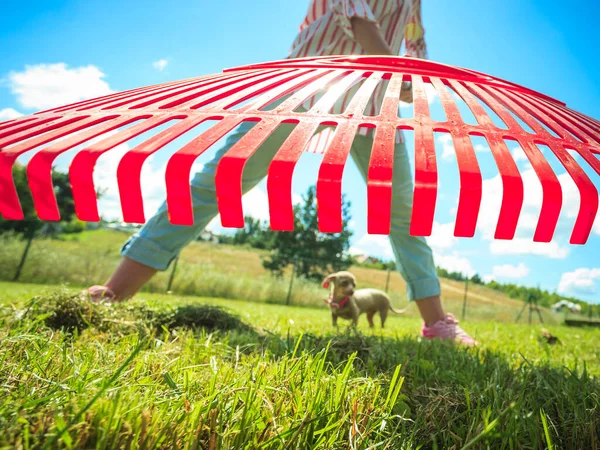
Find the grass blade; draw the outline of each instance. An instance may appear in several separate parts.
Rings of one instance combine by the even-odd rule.
[[[57,434],[52,439],[46,443],[45,448],[53,448],[58,441],[72,426],[76,424],[85,413],[119,377],[128,365],[132,362],[143,347],[144,342],[140,340],[135,348],[124,362],[104,384],[95,395],[61,430],[57,430]]]
[[[492,421],[486,426],[482,432],[466,444],[461,450],[466,450],[473,447],[477,443],[484,438],[495,428],[498,423],[515,405],[515,403],[511,403],[508,407],[503,410],[497,418]]]
[[[549,428],[548,425],[546,415],[543,410],[540,410],[540,415],[542,422],[543,427],[547,446],[549,450],[553,450],[553,446]]]

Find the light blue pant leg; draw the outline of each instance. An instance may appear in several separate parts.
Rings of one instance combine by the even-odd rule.
[[[252,128],[252,123],[244,123],[233,133],[228,137],[225,144],[217,153],[213,159],[204,166],[203,170],[195,175],[191,183],[191,188],[194,216],[194,226],[181,226],[173,225],[169,222],[166,204],[164,202],[155,215],[134,235],[126,242],[121,251],[122,255],[158,270],[166,270],[171,262],[188,243],[195,239],[198,235],[218,213],[214,180],[218,162],[225,153]],[[269,164],[276,152],[281,146],[293,128],[291,125],[283,124],[271,135],[247,162],[243,172],[242,185],[242,190],[245,194],[266,176]]]
[[[218,213],[214,184],[214,178],[218,162],[224,153],[236,143],[251,128],[252,124],[243,124],[238,130],[228,137],[225,145],[219,150],[214,158],[194,178],[191,184],[195,223],[193,226],[178,226],[170,224],[165,203],[159,210],[142,228],[139,232],[127,241],[122,250],[122,255],[159,270],[165,270],[183,247],[195,238]],[[410,217],[412,206],[412,183],[407,152],[403,143],[395,146],[391,230],[390,238],[399,270],[406,281],[409,299],[413,300],[441,294],[431,251],[424,238],[409,236]],[[291,131],[293,127],[289,125],[282,125],[271,135],[248,161],[243,172],[242,189],[245,194],[265,177],[271,160]],[[364,179],[366,178],[372,145],[372,138],[357,135],[351,153]]]
[[[412,206],[413,188],[408,154],[404,144],[395,144],[394,167],[390,240],[397,264],[399,270],[406,282],[408,298],[412,301],[440,294],[440,284],[438,279],[431,249],[423,237],[417,237],[409,235]],[[352,149],[351,154],[364,180],[366,181],[373,139],[366,136],[358,135],[355,139]]]

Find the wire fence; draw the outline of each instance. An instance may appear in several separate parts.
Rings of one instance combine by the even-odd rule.
[[[377,279],[365,279],[367,276],[358,276],[360,286],[377,288],[383,290],[390,295],[395,302],[402,303],[408,302],[403,281],[399,283],[402,279],[399,273],[394,269],[389,268],[383,269],[375,264],[355,264],[350,270],[354,271],[361,270],[376,269]],[[285,292],[279,300],[287,305],[294,305],[293,298],[296,291],[301,289],[306,286],[307,278],[300,276],[302,266],[308,264],[313,264],[317,272],[316,266],[322,269],[324,260],[315,258],[299,258],[294,259],[284,270],[284,275],[280,279],[280,283],[287,283]],[[178,289],[178,271],[185,270],[180,263],[186,263],[185,258],[181,262],[179,256],[173,260],[170,268],[166,284],[166,292],[171,292]],[[338,271],[330,264],[327,270],[323,274],[323,278],[328,274]],[[307,281],[316,287],[320,287],[320,280],[316,279],[312,281]],[[368,276],[373,275],[374,272],[368,272]]]
[[[389,267],[382,269],[375,264],[359,264],[350,270],[354,271],[359,269],[378,269],[378,280],[365,280],[363,276],[359,278],[360,285],[378,288],[383,290],[392,298],[393,302],[403,304],[408,301],[403,283],[399,286],[397,279],[401,279],[396,270]],[[297,258],[285,269],[285,275],[279,281],[287,284],[286,288],[279,294],[277,303],[282,303],[286,305],[296,305],[293,301],[295,290],[300,290],[299,295],[302,295],[302,284],[306,285],[306,280],[299,276],[299,267],[303,264],[309,263],[322,265],[322,260],[307,258]],[[480,302],[472,303],[476,299],[482,297],[481,289],[472,290],[472,283],[468,278],[462,281],[463,287],[461,295],[458,290],[456,284],[452,287],[455,310],[461,309],[460,318],[464,320],[469,317],[469,311],[473,308],[481,307]],[[544,323],[543,309],[534,298],[524,301],[517,314],[513,317],[515,322],[519,322],[527,311],[528,323],[531,324],[535,322]],[[172,291],[177,274],[180,256],[172,262],[166,288],[167,293]],[[591,320],[597,315],[600,319],[600,309],[597,314],[590,308],[585,315],[574,313],[567,310],[563,311],[564,318],[581,319],[586,317]],[[505,300],[497,297],[493,302],[499,308]],[[499,291],[490,291],[492,296],[500,297],[506,295]],[[336,271],[330,267],[329,274]],[[453,280],[454,283],[460,283],[460,280]],[[315,288],[319,286],[318,282],[314,284]],[[456,303],[462,300],[462,305]],[[545,314],[549,314],[547,308]],[[391,283],[394,276],[395,281]],[[312,294],[316,293],[313,289]]]
[[[289,292],[291,292],[293,284],[298,272],[298,267],[303,263],[311,263],[322,268],[323,263],[323,259],[297,257],[289,264],[291,274],[289,282],[290,287]],[[176,274],[180,257],[178,255],[173,261],[171,265],[166,291],[171,291]],[[386,271],[385,292],[389,292],[390,280],[391,273],[396,271],[389,268],[385,269],[377,269]],[[376,268],[375,265],[364,265],[356,264],[360,267],[368,268]],[[328,273],[332,273],[337,271],[330,265]]]

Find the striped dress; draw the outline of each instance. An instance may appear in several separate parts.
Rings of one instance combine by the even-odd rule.
[[[376,23],[380,29],[385,40],[395,55],[400,53],[402,42],[405,47],[405,53],[409,56],[426,59],[427,54],[421,17],[421,0],[311,0],[307,14],[300,26],[298,34],[292,45],[288,58],[295,58],[315,56],[346,55],[360,55],[365,53],[354,38],[351,22],[352,17],[359,17]],[[377,115],[384,95],[387,82],[382,82],[376,89],[365,110],[366,115]],[[348,90],[331,111],[335,114],[342,113],[360,86],[358,82],[354,87]],[[323,147],[324,136],[316,137],[310,144],[314,147],[317,140],[322,142],[318,146]],[[304,105],[307,109],[314,105],[316,99],[312,98]],[[402,134],[398,133],[397,141],[403,142]],[[370,130],[360,129],[359,133],[368,134]]]

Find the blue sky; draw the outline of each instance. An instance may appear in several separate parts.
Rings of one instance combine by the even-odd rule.
[[[159,2],[155,1],[33,1],[17,6],[14,2],[4,6],[0,22],[0,120],[74,100],[157,83],[220,72],[223,68],[285,57],[308,5],[304,0],[263,0],[254,3],[240,0]],[[569,2],[550,0],[457,1],[423,0],[423,17],[430,59],[477,70],[524,85],[564,101],[567,105],[595,118],[600,118],[600,74],[598,61],[600,1],[573,0]],[[539,212],[539,183],[517,149],[513,149],[525,182],[526,194],[525,213],[515,241],[494,241],[488,238],[500,193],[496,168],[489,151],[477,152],[484,178],[484,203],[476,237],[472,239],[454,239],[451,235],[458,190],[457,166],[448,143],[438,138],[440,185],[435,234],[431,240],[437,263],[451,270],[475,272],[499,281],[535,285],[600,303],[600,264],[595,256],[600,242],[600,221],[585,247],[567,244],[580,197],[564,175],[565,203],[554,242],[531,245],[535,221]],[[390,250],[385,238],[365,235],[365,185],[352,182],[360,175],[351,163],[344,172],[344,190],[353,201],[354,248],[358,250],[388,258]],[[144,185],[147,212],[157,206],[163,193],[158,182],[166,154],[158,155],[145,169],[145,179],[153,181]],[[301,193],[314,182],[319,156],[303,156],[294,178],[294,191]],[[114,187],[112,172],[126,146],[101,158],[97,182]],[[244,201],[248,210],[261,218],[267,214],[263,184]],[[102,204],[102,211],[108,214],[118,210],[118,203],[112,191]],[[565,170],[548,155],[559,177]],[[600,186],[600,177],[586,169],[596,186]],[[58,165],[65,168],[72,154],[62,157]]]

